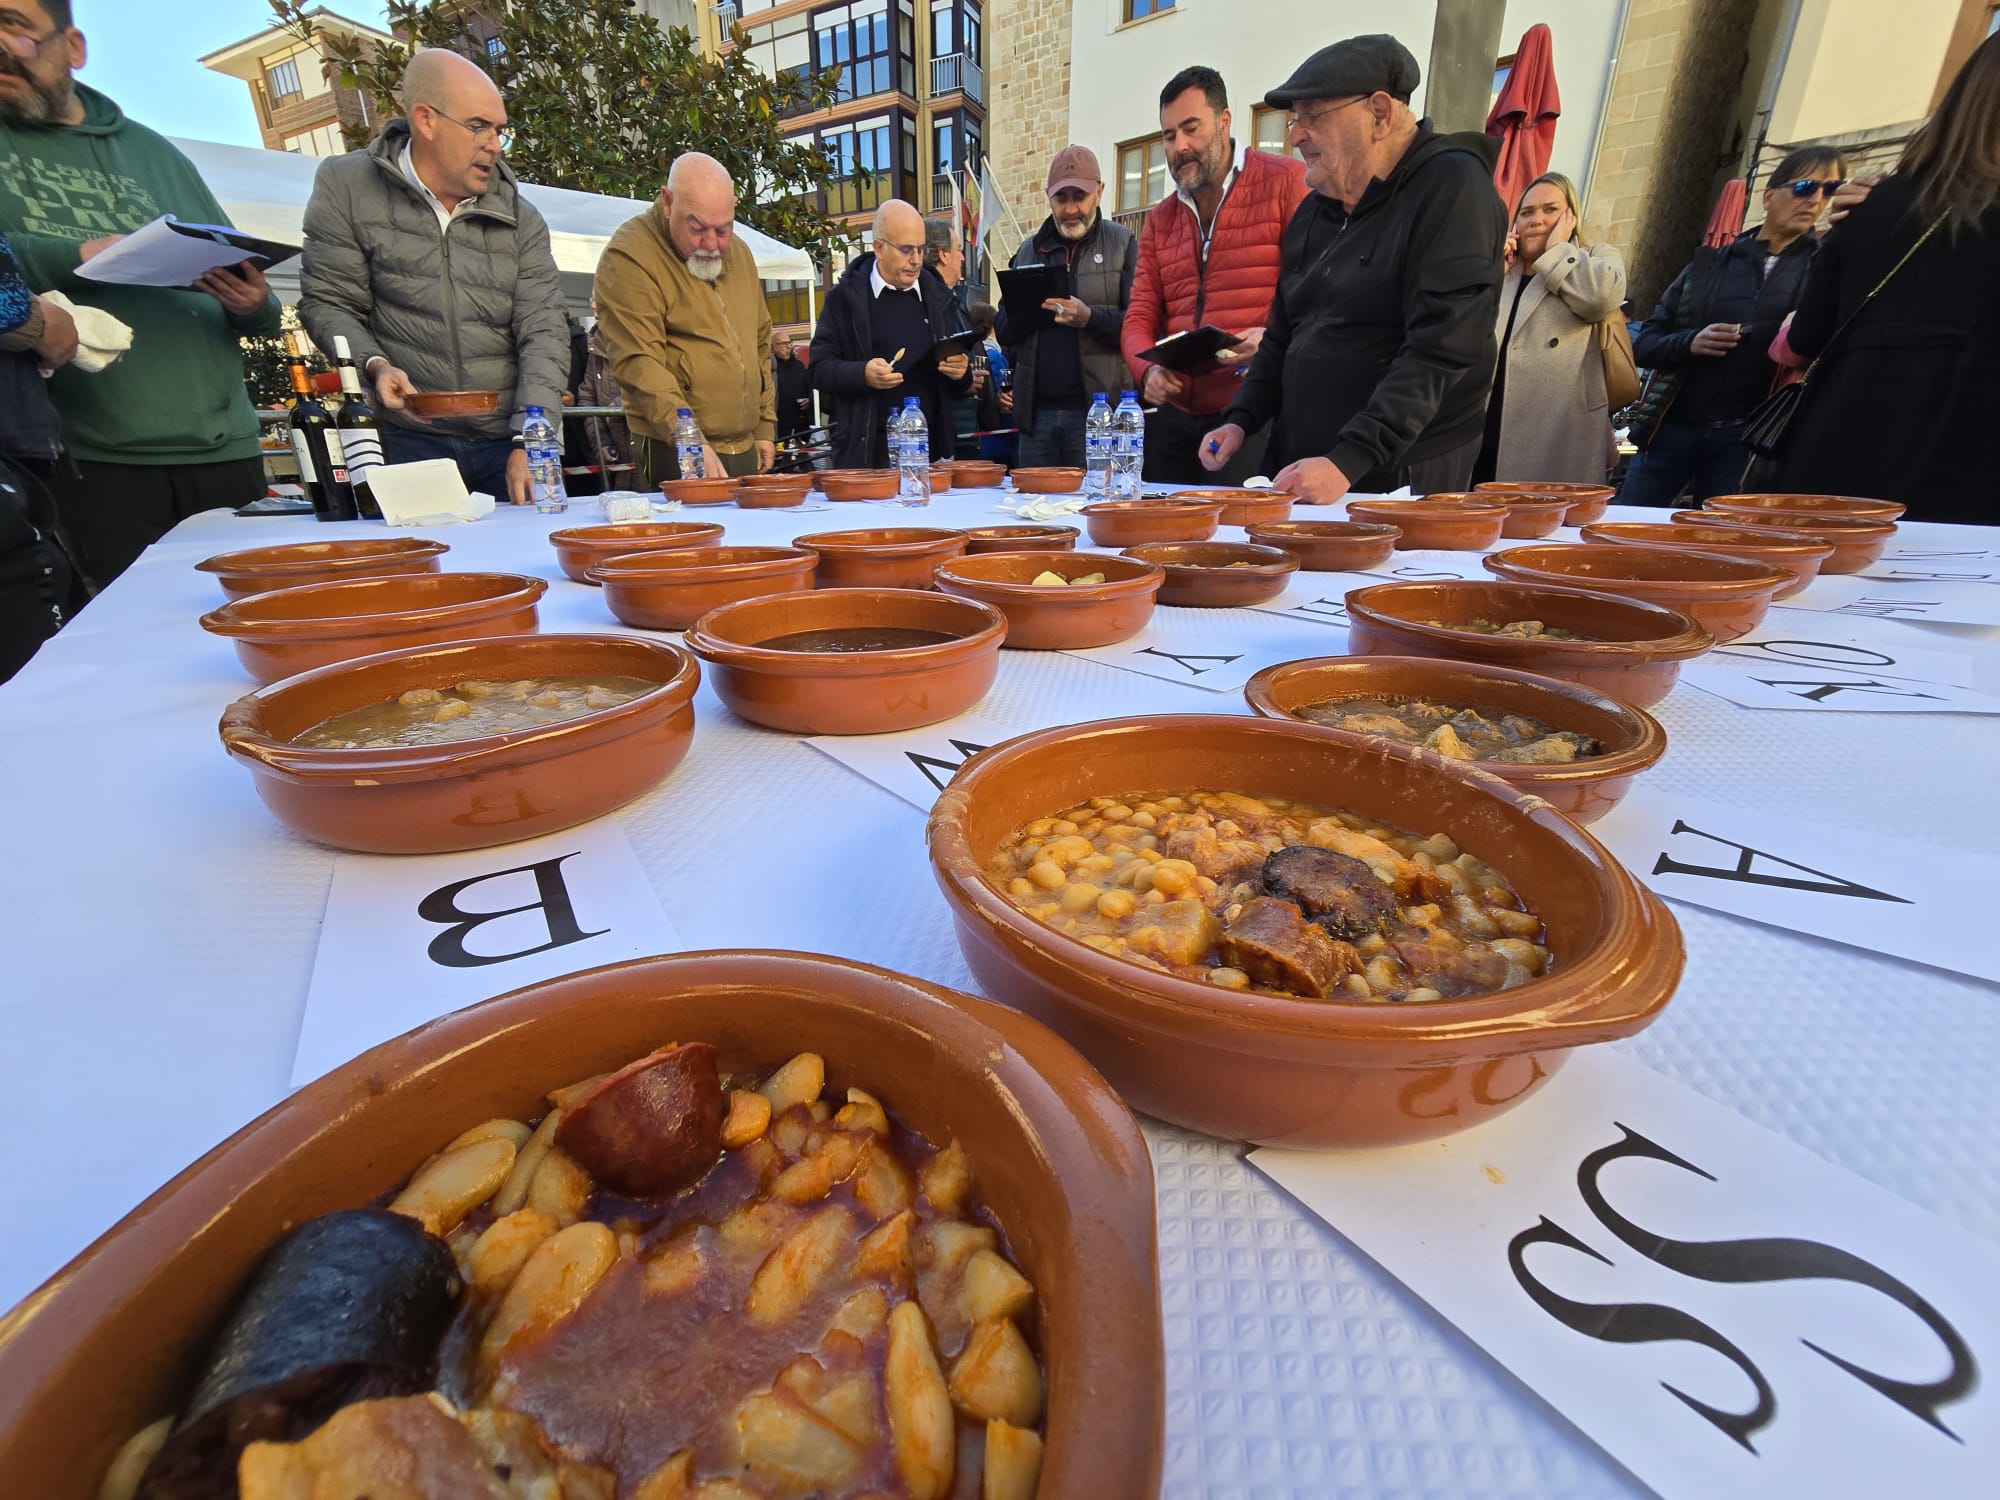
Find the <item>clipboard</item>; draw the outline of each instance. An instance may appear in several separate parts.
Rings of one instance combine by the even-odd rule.
[[[1152,361],[1173,372],[1190,375],[1206,375],[1223,368],[1215,356],[1221,351],[1234,348],[1243,341],[1240,335],[1232,334],[1213,324],[1204,324],[1197,328],[1171,335],[1140,354],[1140,359]]]
[[[999,269],[997,273],[1001,294],[1001,307],[1007,318],[1011,338],[1018,332],[1026,332],[1055,325],[1053,315],[1041,306],[1044,300],[1053,297],[1066,297],[1072,294],[1070,271],[1066,264],[1057,262]]]
[[[968,352],[983,342],[983,336],[977,329],[968,329],[943,336],[935,340],[926,353],[934,362],[943,360],[957,354]]]
[[[183,223],[164,215],[131,232],[78,267],[78,277],[113,284],[183,288],[210,270],[249,261],[268,266],[300,254],[300,247],[255,236],[224,226]]]

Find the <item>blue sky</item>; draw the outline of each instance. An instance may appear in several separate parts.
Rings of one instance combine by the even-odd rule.
[[[112,97],[136,120],[163,133],[251,146],[261,145],[246,83],[202,68],[198,58],[268,27],[274,19],[265,0],[201,0],[197,4],[174,5],[155,0],[73,0],[76,22],[88,42],[88,61],[77,77]],[[331,10],[369,24],[387,27],[380,0],[321,0]]]

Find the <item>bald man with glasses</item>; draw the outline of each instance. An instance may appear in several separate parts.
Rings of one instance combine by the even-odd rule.
[[[503,153],[510,138],[505,100],[479,65],[446,49],[426,49],[410,58],[402,85],[405,116],[391,121],[368,148],[324,161],[305,214],[299,314],[314,342],[327,351],[336,336],[345,337],[384,418],[384,454],[391,464],[442,457],[454,459],[468,487],[520,505],[529,501],[528,463],[518,435],[529,405],[557,413],[567,384],[570,349],[567,321],[545,220],[524,197]],[[497,390],[498,410],[487,415],[425,421],[408,406],[410,395],[444,390]]]

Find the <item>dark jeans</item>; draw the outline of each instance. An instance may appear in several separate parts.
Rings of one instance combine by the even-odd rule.
[[[1664,421],[1648,447],[1634,458],[1618,495],[1620,504],[1666,507],[1674,505],[1684,490],[1691,488],[1693,501],[1698,503],[1710,497],[1739,491],[1750,454],[1742,443],[1743,423],[1679,423]]]
[[[1481,438],[1476,437],[1458,449],[1404,465],[1398,485],[1391,485],[1392,489],[1406,483],[1413,495],[1422,496],[1437,493],[1453,493],[1467,490],[1482,442]]]
[[[1142,475],[1147,483],[1221,487],[1240,486],[1244,479],[1260,474],[1268,439],[1268,426],[1248,436],[1228,465],[1211,473],[1200,464],[1199,451],[1202,439],[1223,421],[1221,413],[1191,414],[1173,406],[1162,406],[1146,413]]]
[[[45,482],[53,466],[38,460],[20,461],[19,466],[0,455],[0,684],[9,681],[82,604],[81,587],[58,533]]]
[[[96,590],[108,586],[151,544],[185,518],[210,509],[237,507],[260,498],[266,491],[260,456],[214,463],[139,465],[78,460],[73,474],[67,464],[59,465],[48,481],[59,519],[85,576]]]
[[[1015,465],[1020,467],[1085,467],[1085,428],[1086,408],[1079,406],[1042,407],[1035,412],[1032,426],[1020,429]]]
[[[660,483],[681,478],[677,447],[671,441],[633,434],[634,460],[636,467],[635,487],[648,492],[657,489]],[[756,452],[754,446],[739,453],[717,453],[726,474],[732,478],[756,473]]]
[[[505,467],[513,447],[510,437],[483,438],[462,436],[440,431],[423,431],[384,424],[382,435],[386,462],[396,464],[446,458],[454,460],[468,492],[478,491],[491,495],[500,506],[510,501]]]

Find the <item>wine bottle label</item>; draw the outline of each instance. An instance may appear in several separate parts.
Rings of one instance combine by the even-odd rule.
[[[368,469],[386,462],[377,431],[364,428],[341,429],[340,437],[351,476],[358,480]]]
[[[318,483],[318,476],[309,452],[304,431],[300,429],[294,429],[291,434],[291,441],[299,467],[301,481],[308,484]]]

